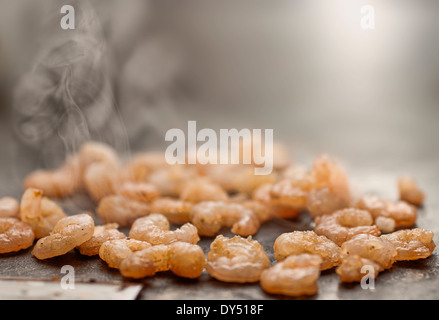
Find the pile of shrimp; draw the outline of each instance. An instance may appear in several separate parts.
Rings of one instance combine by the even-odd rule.
[[[191,279],[198,278],[205,272],[216,281],[238,283],[259,283],[262,290],[269,294],[293,296],[314,295],[318,293],[318,282],[321,271],[334,269],[342,282],[360,282],[364,276],[363,268],[367,265],[376,277],[379,272],[390,269],[396,261],[425,259],[432,255],[435,245],[432,231],[414,227],[417,219],[417,210],[425,200],[425,195],[413,178],[401,177],[396,184],[400,199],[392,200],[369,194],[354,195],[347,175],[340,164],[328,155],[319,155],[309,169],[292,162],[285,147],[276,144],[273,173],[263,176],[253,175],[256,164],[240,165],[167,165],[164,154],[156,152],[143,152],[123,161],[110,146],[97,142],[87,142],[58,169],[32,171],[24,180],[24,191],[20,201],[10,197],[0,198],[0,254],[28,249],[36,259],[43,260],[61,256],[73,250],[82,255],[94,256],[106,262],[109,269],[117,269],[125,279],[139,279],[152,277],[159,272],[169,271],[176,276]],[[259,229],[272,219],[282,222],[286,219],[296,219],[300,213],[310,214],[313,229],[272,235],[273,260],[257,239]],[[95,212],[66,213],[59,203],[62,199],[79,193],[86,193],[95,204]],[[201,239],[211,239],[210,248],[204,249],[198,244]],[[229,237],[223,234],[230,231],[235,236]]]

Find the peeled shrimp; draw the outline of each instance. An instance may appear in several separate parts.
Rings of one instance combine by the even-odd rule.
[[[300,187],[295,185],[293,180],[282,180],[271,187],[270,194],[272,203],[294,207],[298,210],[302,210],[306,208],[307,198],[308,192],[304,190]]]
[[[274,256],[277,261],[282,261],[289,256],[305,253],[316,254],[322,258],[321,270],[326,270],[338,265],[340,262],[340,258],[341,252],[339,247],[333,242],[324,236],[319,236],[313,231],[293,231],[295,232],[281,234],[275,241],[273,246],[274,252]]]
[[[181,241],[196,244],[200,239],[196,227],[189,223],[185,224],[175,231],[170,231],[170,226],[168,221],[164,215],[154,213],[144,217],[140,218],[134,221],[134,222],[129,233],[130,238],[143,241],[147,241],[153,245],[164,244],[170,244],[174,242]]]
[[[50,258],[62,255],[66,253],[90,239],[93,235],[94,231],[94,222],[92,217],[88,214],[85,213],[66,217],[58,221],[50,235],[40,239],[35,245],[32,254],[37,258],[41,260]]]
[[[197,228],[200,235],[208,236],[212,236],[218,233],[222,226],[226,226],[231,227],[231,231],[236,234],[243,236],[253,235],[257,232],[260,226],[260,223],[258,218],[253,211],[239,204],[235,203],[217,202],[209,201],[207,202],[202,202],[194,206],[192,212],[192,222]]]
[[[317,234],[326,236],[340,246],[344,242],[350,239],[357,234],[369,234],[377,236],[381,234],[379,228],[375,225],[373,225],[373,219],[368,211],[351,208],[340,210],[330,215],[325,215],[317,217],[315,221],[316,225],[314,230]]]
[[[395,222],[395,227],[410,227],[414,225],[416,221],[417,217],[417,211],[415,207],[403,201],[394,202],[390,200],[385,200],[373,195],[366,195],[361,198],[356,204],[357,208],[369,211],[374,218],[381,217],[392,218]]]
[[[148,248],[152,246],[148,242],[131,239],[117,239],[107,241],[102,244],[99,250],[99,257],[107,263],[109,267],[119,269],[121,262],[129,256],[133,252],[139,251]]]
[[[18,217],[19,215],[20,207],[18,202],[15,198],[9,197],[2,197],[4,198],[0,198],[0,218],[7,218]]]
[[[118,183],[119,185],[118,176],[118,168],[113,165],[114,164],[103,162],[95,162],[97,163],[92,163],[85,169],[84,173],[83,178],[85,189],[91,198],[96,202],[107,196],[115,194]]]
[[[318,288],[317,281],[320,275],[320,267],[322,260],[319,255],[307,254],[300,254],[298,255],[290,256],[283,261],[276,264],[272,267],[263,271],[261,276],[260,283],[264,291],[274,294],[281,294],[290,296],[313,295],[318,292]]]
[[[66,215],[61,207],[51,200],[43,196],[43,192],[39,189],[29,188],[24,193],[21,200],[20,209],[20,219],[24,222],[28,223],[32,228],[36,239],[48,236],[59,220],[66,217]]]
[[[384,269],[389,269],[396,260],[397,252],[393,244],[379,237],[374,236],[369,234],[358,234],[351,239],[347,241],[342,244],[341,249],[343,255],[358,255],[363,258],[371,260],[380,265]]]
[[[228,201],[228,196],[222,187],[205,179],[199,178],[186,183],[183,185],[182,190],[180,194],[180,200],[187,201],[197,203],[204,201]]]
[[[126,182],[119,188],[118,193],[123,196],[131,199],[136,201],[149,203],[155,200],[159,195],[157,188],[153,185],[149,183],[141,183],[143,182],[136,183],[130,182]]]
[[[384,269],[379,264],[369,259],[363,258],[361,256],[354,254],[343,257],[341,264],[337,267],[336,272],[342,282],[360,282],[364,276],[368,276],[374,278],[376,278],[379,272],[380,272]],[[373,270],[373,274],[371,274],[371,267]],[[370,267],[366,269],[363,267]]]
[[[402,177],[398,179],[398,184],[399,196],[400,200],[405,201],[410,204],[417,206],[421,206],[425,199],[425,195],[419,187],[414,179],[409,177]]]
[[[170,223],[181,224],[191,221],[191,217],[192,213],[193,203],[177,199],[169,198],[158,198],[151,203],[151,212],[163,214],[167,218]]]
[[[15,218],[0,218],[0,253],[6,253],[19,251],[27,248],[33,245],[34,239],[34,234],[30,225],[19,220]]]
[[[133,278],[142,278],[152,276],[157,272],[169,270],[178,276],[186,278],[198,278],[201,274],[205,266],[206,261],[203,250],[197,245],[190,244],[185,242],[176,242],[169,245],[158,245],[139,251],[133,253],[123,260],[120,266],[120,271],[123,276]]]
[[[60,168],[51,170],[37,170],[29,174],[24,181],[24,189],[35,188],[42,190],[46,196],[53,198],[58,197],[66,197],[72,195],[82,187],[80,163],[78,157],[74,156],[69,156],[65,161],[65,162]]]
[[[269,213],[271,217],[286,218],[286,219],[291,218],[295,218],[299,213],[298,208],[286,205],[277,204],[273,203],[271,196],[271,190],[273,186],[272,184],[264,184],[253,191],[252,195],[252,199],[266,206]]]
[[[226,282],[234,282],[238,283],[255,282],[259,281],[262,271],[270,266],[270,262],[262,246],[257,241],[252,239],[251,236],[244,238],[237,236],[230,239],[219,234],[210,246],[210,250],[207,256],[206,270],[215,279]]]
[[[319,155],[315,160],[312,167],[311,171],[311,175],[313,182],[312,189],[320,189],[326,187],[330,189],[331,193],[336,196],[344,202],[346,206],[350,204],[351,199],[351,195],[349,182],[348,178],[346,174],[343,170],[330,156],[326,155]]]
[[[179,165],[176,165],[158,169],[152,172],[147,176],[146,181],[153,184],[157,187],[159,194],[163,196],[167,196],[178,197],[183,189],[184,185],[193,178],[197,177],[197,173],[195,168],[190,168],[185,166]]]
[[[423,259],[429,257],[432,253],[436,246],[433,240],[434,234],[433,232],[425,229],[416,228],[409,230],[401,230],[379,237],[382,239],[390,242],[395,248],[397,252],[396,260],[412,260]]]
[[[77,248],[82,255],[93,256],[99,254],[99,250],[102,244],[107,241],[111,240],[122,239],[126,238],[125,234],[117,230],[118,226],[116,223],[112,223],[104,225],[95,227],[93,235],[90,239],[78,246]]]
[[[323,187],[325,188],[311,190],[308,195],[306,207],[311,216],[315,219],[317,217],[323,215],[330,214],[338,210],[340,210],[346,207],[345,201],[340,198],[336,195],[332,193],[328,187]]]
[[[143,202],[136,201],[119,195],[110,195],[100,200],[98,207],[96,211],[98,215],[104,223],[116,223],[123,227],[131,225],[137,218],[145,216],[150,213],[150,208],[148,204]]]
[[[114,149],[107,144],[95,141],[90,141],[83,144],[79,150],[78,154],[80,165],[83,170],[87,168],[93,163],[106,163],[110,164],[116,168],[119,164],[119,160],[117,155]]]

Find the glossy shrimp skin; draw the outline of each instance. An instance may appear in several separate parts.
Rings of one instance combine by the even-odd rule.
[[[20,206],[20,219],[24,222],[28,223],[32,228],[37,239],[48,236],[59,220],[66,217],[66,215],[61,207],[51,200],[43,196],[42,190],[30,188],[23,193]]]
[[[26,249],[32,246],[35,238],[31,226],[15,218],[0,218],[0,253],[6,253],[19,251],[23,249]]]
[[[207,259],[206,270],[212,277],[220,281],[238,283],[255,282],[259,281],[262,271],[270,266],[270,262],[262,246],[255,240],[250,237],[244,238],[237,236],[230,239],[219,234],[211,244]]]
[[[85,213],[66,217],[58,221],[49,236],[39,239],[32,250],[32,254],[38,259],[42,260],[62,255],[66,253],[90,239],[93,235],[94,231],[94,222],[92,217],[88,214]]]
[[[135,221],[132,226],[129,234],[130,238],[148,242],[154,245],[163,244],[170,244],[174,242],[181,241],[196,244],[200,239],[196,227],[189,223],[185,224],[176,230],[172,231],[170,229],[170,224],[164,215],[154,213],[144,217],[140,218]]]
[[[322,259],[321,270],[326,270],[338,265],[340,263],[341,255],[340,247],[324,236],[319,236],[313,231],[293,231],[295,232],[281,234],[275,241],[273,246],[274,252],[274,256],[278,262],[285,260],[288,256],[306,253],[319,255]]]
[[[433,240],[434,234],[432,231],[427,230],[419,228],[416,228],[408,230],[401,230],[388,234],[381,236],[380,238],[389,242],[394,246],[397,252],[396,261],[406,260],[412,260],[423,259],[427,258],[432,255],[432,253],[436,246]]]
[[[206,201],[198,204],[193,207],[191,221],[197,228],[200,235],[208,236],[212,236],[218,233],[223,226],[231,227],[231,231],[237,235],[244,236],[254,235],[259,230],[260,224],[259,219],[253,211],[240,204],[214,201]]]
[[[162,197],[155,200],[151,203],[151,212],[163,214],[167,218],[170,223],[183,224],[191,221],[192,209],[194,204],[192,202],[184,201],[177,199],[166,197]]]
[[[77,248],[82,255],[93,256],[99,254],[99,250],[103,243],[107,241],[119,239],[124,239],[127,237],[123,233],[117,230],[118,225],[114,223],[108,224],[95,227],[93,235],[90,239],[78,246]]]
[[[129,198],[118,195],[109,195],[111,196],[104,197],[99,203],[98,207],[96,211],[98,215],[104,223],[116,223],[122,227],[131,226],[134,221],[138,218],[148,215],[150,212],[150,208],[149,204],[142,202],[136,201]]]
[[[318,291],[317,281],[320,275],[320,270],[321,258],[319,255],[305,254],[300,254],[298,255],[290,256],[283,261],[276,264],[272,267],[262,272],[260,284],[264,291],[273,294],[280,294],[290,296],[315,295]]]
[[[336,272],[342,282],[359,282],[366,276],[376,278],[379,272],[383,271],[383,267],[379,264],[369,259],[367,259],[355,254],[347,255],[343,257],[341,264],[337,267]]]
[[[317,217],[315,221],[316,223],[315,231],[317,234],[326,236],[340,246],[344,242],[350,239],[357,234],[369,234],[377,236],[381,234],[379,228],[375,225],[373,225],[373,219],[368,211],[350,208],[337,211],[330,215],[325,215]]]
[[[117,239],[107,241],[102,244],[99,250],[99,257],[108,264],[109,267],[119,269],[122,261],[128,257],[131,253],[145,249],[146,249],[152,246],[148,242],[131,239]]]

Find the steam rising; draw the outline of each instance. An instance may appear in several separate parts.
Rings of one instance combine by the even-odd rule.
[[[45,39],[30,71],[23,75],[16,89],[14,103],[14,117],[15,131],[21,141],[42,153],[43,165],[50,167],[56,166],[70,153],[77,151],[81,144],[89,140],[99,140],[110,144],[118,151],[125,152],[129,149],[125,130],[117,111],[111,83],[111,63],[101,25],[93,7],[86,1],[79,0],[69,3],[75,7],[76,30],[61,30],[59,23],[61,15],[56,11],[42,28]],[[60,4],[50,6],[59,10]]]

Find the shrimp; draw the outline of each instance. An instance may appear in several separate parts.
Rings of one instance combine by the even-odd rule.
[[[227,193],[217,184],[215,184],[203,178],[199,178],[185,183],[180,194],[180,200],[196,203],[204,201],[227,201],[228,197]]]
[[[304,190],[300,187],[295,185],[294,181],[290,180],[283,180],[273,185],[270,191],[271,201],[272,203],[294,207],[298,210],[302,210],[306,208],[308,192]]]
[[[116,223],[123,227],[131,225],[137,218],[145,216],[150,213],[150,208],[149,204],[142,202],[137,201],[118,195],[111,195],[101,199],[97,208],[96,211],[98,215],[104,223]]]
[[[156,187],[149,183],[140,183],[127,182],[122,185],[118,191],[119,194],[123,196],[131,199],[136,201],[149,203],[153,201],[159,197],[159,193]]]
[[[258,219],[261,224],[268,221],[272,219],[272,216],[267,206],[266,206],[259,202],[252,200],[245,200],[240,202],[240,204],[254,212]]]
[[[264,184],[253,191],[252,196],[253,200],[262,204],[267,207],[269,213],[271,217],[275,217],[289,219],[296,218],[299,213],[298,208],[286,205],[276,204],[272,202],[271,194],[270,193],[273,186],[272,184]]]
[[[344,242],[350,239],[357,234],[369,234],[377,236],[381,234],[379,228],[375,225],[373,225],[373,219],[368,211],[350,208],[337,211],[330,215],[325,215],[317,217],[315,221],[316,225],[314,230],[317,234],[326,236],[340,246]]]
[[[112,195],[116,193],[116,187],[119,183],[118,178],[118,168],[113,165],[113,164],[105,162],[96,162],[90,164],[85,170],[83,177],[85,188],[88,194],[95,202],[99,202],[103,198],[107,196]]]
[[[202,202],[194,206],[192,212],[192,222],[197,228],[200,235],[208,236],[212,236],[219,232],[222,226],[226,226],[231,227],[231,231],[236,234],[243,236],[253,235],[258,231],[260,224],[258,218],[253,211],[239,204],[235,203],[217,202],[210,201],[206,202]]]
[[[376,278],[379,272],[383,271],[383,268],[377,263],[369,259],[363,258],[358,255],[354,254],[352,255],[348,255],[343,257],[341,264],[337,267],[336,272],[342,282],[360,282],[366,274],[370,277]],[[372,270],[369,268],[373,268],[373,274],[371,274]]]
[[[372,195],[368,195],[361,197],[354,207],[369,211],[373,218],[381,217],[392,218],[395,222],[395,227],[410,227],[414,225],[416,221],[417,217],[417,211],[415,207],[403,201],[394,202],[390,200],[383,200],[376,196]]]
[[[81,170],[79,160],[77,156],[69,156],[60,168],[49,170],[37,170],[29,174],[24,181],[24,189],[33,188],[43,190],[44,194],[51,198],[61,198],[73,195],[76,192],[82,187]]]
[[[17,217],[19,216],[20,206],[18,202],[15,198],[9,197],[2,197],[4,198],[0,198],[0,218],[8,218]]]
[[[219,234],[210,245],[210,250],[207,257],[206,271],[215,279],[225,282],[233,282],[238,283],[255,282],[259,281],[262,271],[270,266],[270,262],[262,246],[257,241],[252,239],[251,236],[244,238],[240,236],[235,236],[232,238],[227,238]]]
[[[159,198],[155,200],[151,203],[151,212],[163,214],[167,218],[170,223],[181,224],[186,223],[191,221],[191,217],[192,213],[193,203],[176,199],[170,198],[164,197],[166,198]]]
[[[32,228],[36,238],[39,239],[48,236],[59,220],[66,217],[66,215],[61,207],[51,200],[43,196],[43,192],[39,189],[29,188],[23,194],[20,207],[20,219],[24,222],[28,223]]]
[[[311,190],[308,194],[307,202],[306,207],[311,216],[315,219],[317,217],[323,215],[330,214],[338,210],[340,210],[346,207],[345,201],[340,198],[336,195],[332,193],[328,187],[323,187],[325,188]]]
[[[410,260],[425,259],[431,255],[436,246],[433,240],[434,233],[428,230],[417,228],[409,230],[401,230],[379,237],[382,239],[390,242],[395,248],[397,252],[396,261],[404,260]]]
[[[261,276],[260,283],[263,290],[272,294],[280,294],[290,296],[315,295],[318,291],[318,286],[317,281],[320,275],[320,267],[322,260],[319,255],[308,254],[304,253],[298,255],[290,256],[283,261],[276,264],[272,267],[263,271]]]
[[[193,245],[185,242],[175,242],[169,246],[170,248],[170,254],[168,264],[170,270],[176,275],[181,277],[193,279],[199,277],[204,269],[206,264],[206,260],[205,255],[201,247],[197,245]]]
[[[121,262],[120,271],[123,276],[137,279],[152,276],[158,272],[169,270],[179,277],[194,279],[200,276],[204,268],[206,261],[203,250],[197,245],[181,242],[176,242],[169,245],[158,245],[139,251],[134,252]]]
[[[134,221],[134,222],[129,233],[130,238],[143,241],[147,241],[153,245],[164,244],[170,244],[174,242],[181,241],[196,244],[200,239],[196,227],[189,223],[185,224],[175,231],[170,231],[170,226],[168,221],[164,215],[154,213],[144,217],[140,218]]]
[[[35,237],[31,226],[15,218],[0,218],[0,253],[6,253],[19,251],[23,249],[26,249],[33,245]]]
[[[119,269],[121,262],[129,256],[133,252],[139,251],[150,247],[152,246],[148,242],[131,239],[117,239],[107,241],[102,244],[99,250],[99,257],[108,264],[109,267]]]
[[[94,141],[90,141],[83,144],[80,149],[78,153],[79,161],[81,169],[84,170],[89,167],[93,163],[105,163],[110,164],[114,167],[118,167],[120,162],[118,157],[114,149],[108,145],[100,142]]]
[[[197,173],[195,168],[184,167],[179,165],[158,169],[152,172],[147,176],[146,181],[156,186],[161,196],[165,196],[178,197],[182,191],[185,184],[193,178],[197,177]]]
[[[92,217],[86,213],[66,217],[58,221],[49,236],[39,239],[32,250],[32,254],[38,259],[42,260],[66,254],[66,253],[90,239],[93,235],[94,231],[94,222]]]
[[[414,179],[409,177],[402,177],[398,179],[398,186],[399,196],[400,200],[405,201],[408,203],[418,207],[422,205],[425,199],[425,195],[419,187]]]
[[[102,244],[107,241],[119,239],[124,239],[127,237],[123,233],[117,230],[118,225],[115,223],[108,224],[95,227],[93,235],[90,239],[78,246],[77,248],[82,255],[93,256],[99,254],[99,250]]]
[[[150,174],[155,171],[161,169],[167,168],[169,166],[166,162],[165,154],[158,152],[146,152],[144,153],[136,154],[130,162],[125,166],[123,170],[126,174],[127,180],[133,182],[145,182]]]
[[[380,216],[379,216],[375,218],[375,225],[379,228],[382,233],[390,233],[394,231],[395,229],[395,220],[394,220],[391,218]]]
[[[330,156],[326,155],[319,155],[315,160],[312,167],[311,172],[312,181],[313,181],[312,189],[320,189],[326,187],[330,189],[331,193],[336,196],[344,202],[347,207],[351,201],[351,194],[350,189],[349,180],[346,174],[343,170]]]
[[[389,269],[396,260],[397,252],[393,244],[379,237],[373,235],[367,234],[358,234],[351,239],[343,243],[341,247],[342,255],[358,255],[363,258],[368,259],[380,265],[384,269]]]
[[[274,252],[274,256],[277,261],[282,261],[292,255],[296,255],[304,253],[315,254],[319,255],[322,259],[321,270],[326,270],[338,265],[340,263],[341,255],[340,247],[324,236],[319,236],[313,231],[293,231],[295,232],[281,234],[275,241],[273,246]]]

